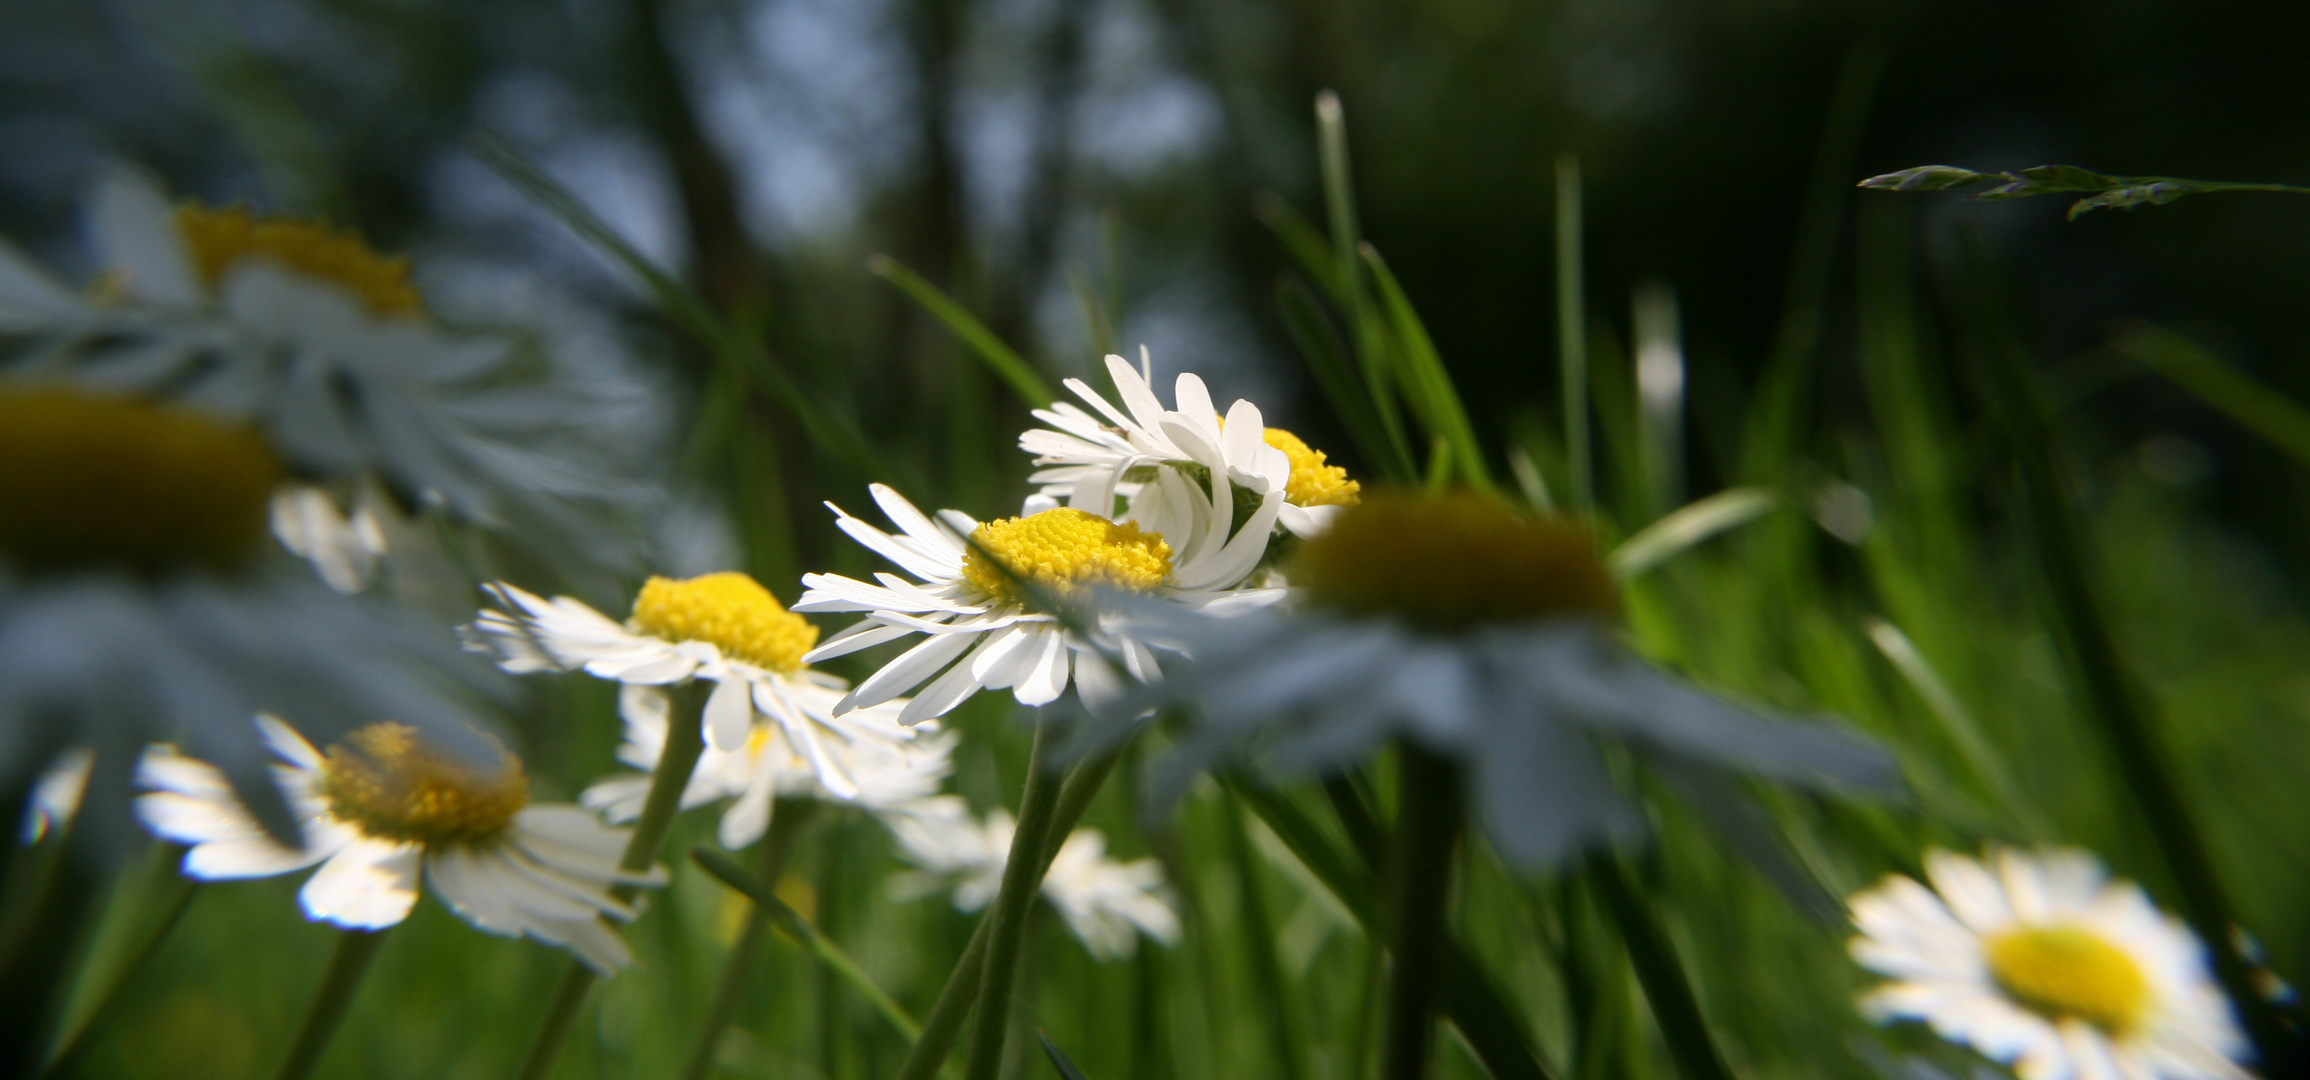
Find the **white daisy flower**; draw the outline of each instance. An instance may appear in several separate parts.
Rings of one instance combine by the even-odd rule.
[[[1122,864],[1106,857],[1104,836],[1096,828],[1077,828],[1060,847],[1042,883],[1042,893],[1093,955],[1106,959],[1129,957],[1141,932],[1167,946],[1178,942],[1181,927],[1158,860],[1148,858]],[[974,820],[962,798],[939,796],[881,816],[900,841],[902,852],[921,872],[894,880],[892,891],[904,900],[952,885],[956,909],[968,912],[984,908],[999,892],[1016,825],[1007,810],[995,809],[982,823]]]
[[[270,822],[286,830],[286,814],[264,777],[266,756],[246,718],[267,709],[336,717],[382,711],[450,739],[470,738],[465,708],[449,691],[487,688],[488,671],[459,657],[436,627],[393,610],[329,593],[301,569],[268,564],[267,513],[283,471],[267,442],[253,431],[197,411],[53,385],[0,384],[0,791],[22,791],[33,773],[67,745],[96,752],[85,814],[106,848],[128,835],[128,786],[134,758],[147,743],[170,739],[224,768]]]
[[[1106,646],[1120,655],[1130,676],[1143,681],[1158,675],[1157,661],[1144,645],[1126,636],[1094,643],[1081,640],[1051,612],[1039,610],[1003,567],[1063,600],[1097,586],[1142,594],[1185,607],[1254,605],[1280,598],[1280,591],[1240,587],[1263,553],[1272,524],[1283,503],[1279,492],[1266,497],[1240,530],[1229,531],[1232,501],[1215,479],[1217,513],[1200,529],[1174,539],[1135,524],[1065,507],[981,524],[954,510],[941,511],[935,522],[887,486],[871,485],[870,493],[900,534],[888,534],[830,504],[840,529],[918,580],[878,573],[879,586],[832,574],[806,574],[807,590],[794,610],[812,612],[863,611],[868,618],[835,635],[803,657],[812,663],[919,633],[927,639],[861,682],[837,707],[839,711],[876,705],[923,686],[899,714],[905,724],[943,715],[981,689],[1010,689],[1022,705],[1039,706],[1057,700],[1075,678],[1092,697],[1113,696],[1121,683],[1095,649]]]
[[[704,706],[702,720],[708,748],[727,754],[745,754],[757,719],[776,725],[784,744],[803,760],[832,799],[847,801],[861,798],[865,791],[852,766],[871,763],[846,751],[860,739],[877,737],[869,720],[850,726],[839,721],[842,681],[806,668],[807,652],[818,639],[818,628],[781,606],[768,590],[746,574],[726,571],[681,581],[652,576],[639,591],[631,618],[621,624],[567,595],[546,600],[503,582],[487,586],[504,610],[485,610],[464,630],[469,648],[494,654],[509,672],[578,671],[631,686],[669,686],[697,678],[716,683]]]
[[[1281,772],[1332,771],[1351,766],[1391,739],[1404,738],[1460,765],[1471,810],[1503,856],[1526,867],[1547,864],[1581,847],[1634,833],[1642,820],[1606,762],[1605,747],[1618,745],[1667,768],[1663,777],[1687,785],[1709,783],[1713,771],[1730,770],[1809,785],[1885,787],[1895,778],[1890,757],[1858,734],[1831,725],[1783,723],[1680,683],[1626,650],[1609,627],[1617,592],[1586,530],[1568,521],[1524,518],[1474,494],[1427,496],[1381,493],[1342,513],[1325,533],[1302,542],[1288,571],[1299,604],[1221,618],[1109,597],[1133,632],[1191,655],[1159,684],[1123,697],[1094,736],[1117,741],[1136,731],[1142,710],[1167,701],[1196,701],[1200,716],[1157,772],[1152,792],[1159,806],[1174,802],[1194,776],[1229,754],[1246,752]]]
[[[529,803],[527,777],[518,759],[506,754],[496,770],[478,770],[438,752],[403,724],[379,723],[356,730],[324,756],[290,727],[270,717],[259,717],[264,739],[278,759],[276,778],[295,812],[303,843],[288,848],[263,832],[214,767],[160,745],[147,750],[138,777],[151,792],[138,798],[138,812],[157,835],[190,846],[181,865],[185,875],[206,881],[274,876],[320,864],[299,894],[307,917],[351,929],[378,930],[400,923],[415,904],[421,875],[452,910],[482,931],[566,947],[605,976],[631,961],[624,940],[600,918],[631,919],[635,910],[608,894],[613,885],[663,885],[663,869],[637,875],[618,868],[630,830],[609,828],[579,806]]]
[[[1939,1035],[2013,1068],[2023,1080],[2244,1080],[2249,1074],[2236,1062],[2249,1051],[2227,1002],[2211,979],[2202,945],[2179,921],[2158,911],[2136,884],[2109,881],[2093,855],[2073,849],[2030,854],[2005,849],[1980,862],[1939,850],[1925,856],[1930,887],[1898,874],[1849,901],[1859,934],[1849,948],[1860,965],[1894,979],[1865,996],[1862,1009],[1877,1020],[1922,1019]]]
[[[731,798],[717,830],[720,843],[731,849],[745,848],[764,834],[777,798],[812,798],[880,811],[932,796],[951,768],[952,734],[940,732],[935,722],[912,727],[896,722],[901,703],[891,703],[834,716],[832,708],[847,690],[847,683],[821,673],[804,671],[789,695],[825,732],[824,749],[856,787],[850,795],[835,794],[779,726],[757,718],[742,746],[734,750],[705,749],[679,804],[684,810]],[[641,771],[601,780],[584,791],[580,802],[619,823],[638,818],[668,733],[669,698],[659,687],[627,685],[620,692],[626,737],[618,753],[620,761]]]
[[[1126,409],[1121,411],[1080,380],[1069,378],[1064,384],[1096,410],[1097,416],[1065,401],[1032,414],[1050,427],[1023,432],[1019,444],[1042,467],[1030,477],[1045,499],[1066,499],[1068,505],[1110,517],[1115,497],[1124,497],[1130,505],[1120,518],[1169,535],[1198,524],[1215,506],[1219,478],[1243,496],[1243,507],[1255,506],[1273,491],[1285,496],[1275,524],[1299,536],[1318,534],[1341,507],[1355,503],[1361,486],[1291,432],[1265,427],[1258,407],[1239,398],[1221,419],[1201,378],[1189,372],[1176,377],[1176,410],[1164,410],[1143,373],[1112,354],[1105,361]]]
[[[0,242],[0,336],[24,342],[1,373],[171,399],[259,425],[297,475],[334,480],[380,479],[407,506],[428,506],[536,541],[543,552],[579,551],[603,566],[628,560],[623,530],[604,528],[604,516],[632,511],[650,496],[645,486],[620,477],[629,467],[599,447],[634,439],[631,391],[576,377],[541,343],[546,332],[517,329],[454,332],[435,322],[410,279],[408,260],[381,256],[355,236],[301,220],[172,203],[156,183],[139,173],[116,168],[97,181],[89,201],[89,230],[102,276],[89,291],[72,288]]]

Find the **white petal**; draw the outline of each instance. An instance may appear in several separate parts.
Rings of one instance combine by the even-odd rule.
[[[753,715],[751,689],[746,680],[729,673],[717,682],[705,705],[703,721],[708,744],[716,750],[733,752],[743,747],[749,733]]]
[[[353,929],[376,930],[395,925],[405,919],[416,899],[421,847],[375,840],[356,842],[330,858],[300,891],[301,904],[310,918]]]

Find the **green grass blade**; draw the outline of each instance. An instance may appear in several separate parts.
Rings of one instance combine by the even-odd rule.
[[[1043,1029],[1038,1028],[1036,1032],[1039,1041],[1048,1058],[1063,1080],[1087,1080],[1080,1068],[1063,1052]]]
[[[810,950],[824,964],[872,1005],[889,1023],[910,1041],[920,1038],[921,1024],[872,980],[848,954],[727,854],[704,846],[693,848],[691,858],[704,870],[757,905],[788,938]]]
[[[1280,196],[1270,192],[1263,192],[1254,202],[1254,215],[1273,232],[1299,266],[1335,303],[1345,307],[1347,300],[1345,287],[1338,275],[1338,268],[1330,243],[1316,227]]]
[[[1755,520],[1773,508],[1779,500],[1775,494],[1763,488],[1745,487],[1723,491],[1696,501],[1658,520],[1612,550],[1606,561],[1616,577],[1624,583],[1641,576],[1670,559],[1719,534]]]
[[[2145,323],[2127,328],[2111,345],[2116,351],[2146,365],[2303,464],[2310,467],[2310,409],[2218,359],[2185,337]]]
[[[1567,502],[1575,513],[1585,513],[1593,504],[1593,472],[1589,431],[1584,287],[1581,186],[1578,158],[1566,153],[1556,161],[1555,239],[1559,369],[1568,474]]]
[[[908,267],[887,256],[877,254],[868,258],[867,269],[900,289],[938,319],[1020,397],[1031,409],[1048,407],[1057,398],[1048,384],[1032,366],[966,309]]]
[[[1367,460],[1373,462],[1382,474],[1397,482],[1405,482],[1414,472],[1399,433],[1391,433],[1381,420],[1359,375],[1353,369],[1344,344],[1317,297],[1304,283],[1287,279],[1278,285],[1277,302],[1287,330],[1319,386]]]
[[[1429,435],[1449,443],[1460,480],[1485,493],[1496,491],[1481,447],[1462,402],[1422,322],[1394,276],[1376,250],[1366,243],[1360,251],[1379,291],[1396,340],[1397,375]]]

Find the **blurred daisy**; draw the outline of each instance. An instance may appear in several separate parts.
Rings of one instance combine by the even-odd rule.
[[[432,625],[323,590],[305,573],[273,574],[266,565],[268,505],[283,472],[265,439],[248,428],[196,411],[58,386],[0,383],[0,790],[22,791],[32,772],[69,744],[96,752],[86,813],[100,840],[127,836],[129,764],[146,743],[171,739],[221,766],[274,824],[286,829],[286,817],[264,778],[266,757],[246,719],[268,709],[337,717],[382,711],[434,732],[467,732],[463,708],[449,692],[483,688],[487,672],[462,660]]]
[[[2029,854],[2006,849],[1979,861],[1936,850],[1926,856],[1930,887],[1897,874],[1849,901],[1859,934],[1849,948],[1860,965],[1894,979],[1866,995],[1861,1006],[1875,1020],[1922,1019],[1939,1035],[2013,1068],[2023,1080],[2242,1080],[2249,1075],[2236,1061],[2248,1051],[2226,1001],[2209,977],[2202,945],[2180,922],[2158,911],[2136,884],[2110,881],[2091,854],[2071,849]]]
[[[1112,697],[1120,679],[1096,652],[1106,646],[1120,656],[1131,678],[1144,681],[1158,674],[1157,661],[1144,645],[1127,636],[1092,643],[1079,638],[1014,579],[1014,573],[1047,598],[1065,601],[1099,587],[1149,596],[1183,607],[1233,606],[1273,601],[1281,592],[1238,587],[1258,562],[1282,499],[1269,496],[1241,529],[1230,535],[1224,509],[1205,530],[1182,537],[1183,550],[1162,533],[1065,506],[981,524],[952,509],[941,512],[935,522],[890,488],[876,484],[869,491],[900,534],[888,534],[829,503],[843,531],[919,580],[878,573],[879,586],[832,574],[804,574],[806,591],[794,610],[810,612],[867,611],[868,618],[837,634],[803,657],[813,663],[918,633],[927,639],[861,682],[836,708],[840,711],[876,705],[923,686],[898,716],[906,724],[944,714],[981,689],[1010,689],[1021,705],[1040,706],[1058,699],[1075,677],[1086,680],[1085,694]]]
[[[509,937],[525,936],[569,949],[605,976],[631,961],[629,948],[600,918],[631,919],[634,909],[609,895],[611,885],[663,885],[663,870],[637,875],[618,868],[630,831],[610,828],[576,805],[530,803],[525,771],[509,753],[492,769],[476,769],[431,747],[408,726],[383,722],[358,729],[324,756],[293,729],[269,717],[258,718],[264,738],[277,758],[276,779],[293,807],[301,833],[301,846],[286,847],[265,834],[212,766],[159,745],[148,750],[140,767],[139,813],[157,835],[189,846],[182,871],[199,881],[267,877],[321,865],[299,893],[307,917],[351,929],[378,930],[400,923],[414,906],[421,875],[452,910],[482,931]]]
[[[1238,513],[1257,506],[1273,491],[1285,497],[1275,524],[1303,537],[1320,532],[1341,507],[1355,503],[1361,486],[1290,431],[1265,427],[1258,407],[1239,398],[1222,419],[1199,376],[1183,372],[1175,381],[1176,410],[1164,410],[1144,374],[1112,354],[1105,363],[1126,408],[1120,410],[1080,380],[1067,379],[1065,385],[1094,409],[1097,416],[1065,401],[1032,414],[1049,426],[1022,433],[1019,444],[1042,467],[1030,477],[1045,499],[1065,499],[1068,505],[1110,517],[1117,496],[1129,504],[1117,520],[1134,522],[1169,536],[1196,528],[1225,502],[1238,503]]]
[[[380,255],[355,236],[311,222],[171,201],[151,178],[116,168],[97,181],[89,201],[89,230],[102,276],[89,291],[72,289],[5,244],[0,244],[0,335],[27,343],[0,372],[169,399],[255,424],[298,476],[350,482],[373,475],[408,506],[439,506],[459,519],[555,540],[540,551],[578,550],[602,562],[624,559],[622,531],[602,528],[602,514],[632,507],[647,491],[619,477],[619,459],[598,450],[605,432],[630,427],[627,394],[566,375],[534,331],[452,331],[435,322],[411,281],[408,260]],[[319,564],[339,553],[308,554]]]
[[[1158,861],[1150,858],[1122,864],[1106,857],[1104,836],[1097,829],[1079,828],[1062,844],[1043,880],[1042,894],[1094,956],[1109,960],[1131,956],[1140,932],[1168,946],[1178,941],[1181,927]],[[961,798],[941,795],[881,817],[899,839],[903,855],[921,871],[893,881],[893,891],[903,900],[952,885],[956,909],[976,912],[997,896],[1015,830],[1015,822],[1006,810],[994,809],[983,822],[975,821]]]
[[[1664,778],[1697,785],[1726,770],[1813,786],[1886,787],[1894,781],[1893,763],[1874,743],[1837,726],[1780,722],[1682,684],[1627,651],[1610,628],[1617,593],[1586,529],[1563,519],[1528,518],[1472,494],[1430,496],[1381,493],[1345,510],[1325,533],[1302,542],[1287,571],[1298,603],[1223,619],[1110,597],[1133,632],[1191,655],[1159,684],[1124,697],[1102,736],[1119,740],[1136,730],[1138,711],[1170,700],[1200,703],[1200,717],[1157,773],[1152,791],[1159,806],[1173,803],[1194,776],[1231,753],[1246,752],[1279,771],[1332,771],[1348,767],[1399,736],[1460,764],[1472,813],[1504,856],[1524,866],[1544,865],[1582,846],[1633,834],[1642,821],[1607,763],[1607,747],[1622,747],[1663,768]]]
[[[855,789],[848,796],[835,793],[779,726],[756,718],[742,746],[734,750],[705,749],[680,803],[684,810],[726,799],[734,800],[719,822],[718,837],[723,846],[738,850],[763,836],[777,798],[812,798],[879,811],[907,804],[934,794],[951,768],[952,737],[932,723],[911,727],[897,723],[898,702],[833,716],[832,708],[848,687],[841,680],[816,672],[803,672],[791,697],[824,730],[823,749]],[[659,687],[630,685],[622,688],[620,705],[626,728],[618,759],[641,772],[618,775],[591,785],[580,802],[618,823],[638,818],[668,732],[669,697]]]
[[[469,648],[492,653],[509,672],[578,671],[630,686],[662,687],[697,679],[716,683],[704,706],[702,720],[709,749],[731,755],[746,755],[758,719],[776,726],[783,746],[805,762],[818,783],[836,800],[858,800],[864,789],[851,767],[867,760],[847,751],[860,740],[879,737],[871,720],[848,726],[837,720],[843,683],[805,667],[806,653],[818,639],[818,628],[781,606],[768,590],[746,574],[726,571],[685,580],[651,577],[638,593],[630,619],[621,624],[567,595],[546,600],[502,582],[487,587],[503,610],[485,610],[464,630]]]

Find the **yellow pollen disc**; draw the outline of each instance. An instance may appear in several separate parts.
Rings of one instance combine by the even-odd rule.
[[[270,494],[282,476],[280,466],[262,437],[253,431],[188,411],[126,398],[93,395],[58,387],[0,387],[0,562],[28,568],[123,566],[147,573],[187,566],[230,568],[264,549]]]
[[[2019,929],[1992,937],[1986,943],[1986,956],[1992,977],[2017,1003],[2052,1020],[2075,1018],[2091,1024],[2113,1037],[2123,1037],[2138,1028],[2151,1003],[2151,987],[2139,964],[2127,953],[2093,931],[2072,925],[2056,924]]]
[[[1010,518],[982,523],[972,534],[974,546],[965,551],[963,577],[990,595],[1009,604],[1026,602],[1012,579],[980,553],[983,547],[1014,574],[1063,594],[1090,584],[1144,593],[1161,585],[1170,575],[1172,550],[1160,534],[1144,531],[1134,524],[1113,522],[1077,508],[1056,508],[1021,518]]]
[[[726,656],[783,674],[802,668],[801,656],[816,644],[820,630],[800,616],[786,611],[768,590],[743,572],[722,572],[681,581],[651,576],[637,596],[631,621],[639,630],[673,641],[693,640],[712,643]]]
[[[1614,584],[1597,554],[1593,535],[1583,526],[1562,518],[1521,516],[1496,503],[1467,492],[1433,496],[1382,491],[1341,512],[1325,534],[1301,542],[1287,577],[1305,590],[1309,603],[1357,615],[1395,616],[1422,628],[1445,630],[1553,616],[1610,614],[1617,608]]]
[[[268,258],[303,276],[329,281],[358,296],[372,316],[406,316],[423,314],[423,300],[409,280],[408,259],[382,256],[353,234],[292,218],[254,215],[245,208],[212,209],[189,202],[176,210],[175,221],[201,280],[213,291],[239,263],[252,258]]]
[[[484,842],[501,836],[528,800],[528,781],[521,763],[509,753],[495,772],[482,772],[427,745],[410,726],[389,722],[369,725],[351,733],[344,744],[331,746],[322,767],[321,792],[332,816],[375,838],[431,845]]]
[[[1301,439],[1287,430],[1272,427],[1264,429],[1263,439],[1266,445],[1285,452],[1291,467],[1286,493],[1287,502],[1304,507],[1339,505],[1350,506],[1359,503],[1360,483],[1348,478],[1345,468],[1326,463],[1326,453],[1310,447]]]

